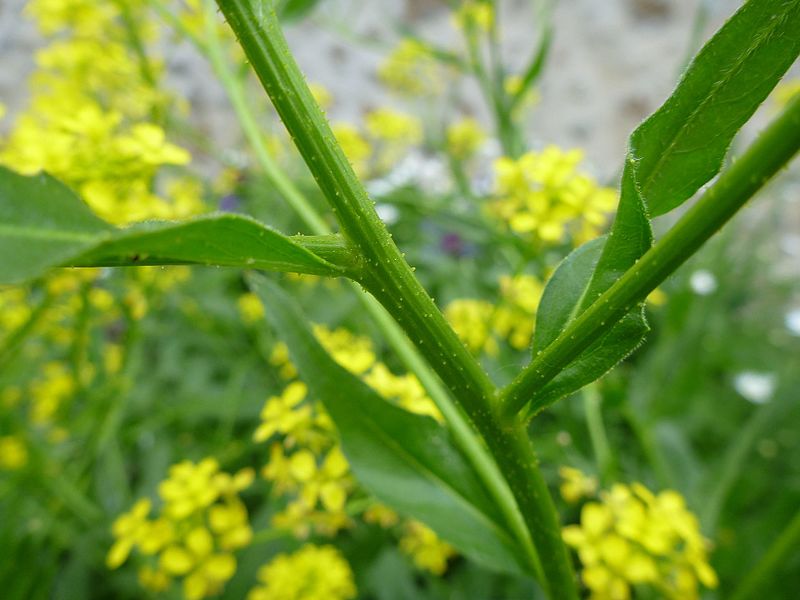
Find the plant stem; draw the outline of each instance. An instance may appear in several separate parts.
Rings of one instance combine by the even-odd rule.
[[[712,538],[716,532],[719,516],[724,506],[731,488],[738,481],[742,474],[742,467],[756,440],[775,417],[776,407],[781,405],[774,403],[759,408],[739,430],[735,438],[727,449],[719,467],[714,470],[718,475],[714,486],[710,494],[705,497],[704,507],[700,515],[700,520],[706,533]]]
[[[254,6],[247,0],[217,0],[220,6],[305,161],[335,212],[344,234],[363,253],[365,264],[362,282],[397,321],[448,387],[463,409],[484,437],[514,496],[539,554],[546,579],[543,583],[551,597],[568,600],[578,598],[569,557],[561,538],[557,514],[540,471],[527,433],[521,423],[501,424],[492,404],[495,389],[488,377],[457,337],[439,310],[415,277],[376,212],[362,185],[335,139],[287,47],[275,13],[260,3]]]
[[[593,450],[602,482],[606,484],[613,481],[614,462],[602,418],[602,397],[597,388],[596,382],[585,387],[582,394],[586,422]]]
[[[535,393],[556,376],[593,342],[611,329],[617,322],[691,256],[794,156],[800,148],[800,97],[796,97],[787,107],[760,135],[756,141],[721,175],[717,181],[665,236],[647,251],[641,259],[580,315],[500,393],[505,416],[515,415],[526,406]]]
[[[770,578],[774,575],[777,568],[781,565],[781,561],[791,552],[795,551],[800,543],[800,511],[798,511],[784,530],[757,564],[748,573],[742,582],[731,596],[729,600],[744,600],[751,597],[758,598],[763,597],[763,589],[765,584],[770,582]]]
[[[457,443],[481,476],[525,551],[534,571],[541,573],[539,560],[521,514],[505,481],[478,438],[437,378],[397,324],[386,312],[383,306],[354,282],[349,282],[359,301],[381,331],[389,345],[394,349],[407,368],[417,376],[426,391],[443,415]],[[246,136],[256,152],[257,159],[268,178],[286,198],[302,198],[302,194],[289,179],[282,177],[275,179],[274,162],[264,145],[254,117],[245,101],[240,81],[233,75],[222,53],[214,30],[209,32],[208,39],[205,43],[194,42],[205,53],[213,52],[216,57],[211,62],[230,98]],[[330,230],[303,198],[303,202],[289,203],[317,236],[301,236],[296,239],[312,251],[338,265],[352,264],[352,245],[340,235],[331,235]],[[214,11],[207,9],[206,18],[213,23]],[[309,210],[297,210],[308,205]]]
[[[248,106],[241,83],[228,67],[220,42],[212,2],[206,2],[206,44],[207,56],[226,91],[246,137],[256,155],[258,161],[268,178],[303,221],[309,226],[314,234],[321,235],[331,232],[326,223],[317,213],[305,197],[297,189],[274,161],[267,148],[260,130]]]

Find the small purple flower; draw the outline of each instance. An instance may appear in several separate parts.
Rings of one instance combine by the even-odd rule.
[[[240,197],[235,194],[227,194],[220,199],[219,204],[219,210],[223,212],[239,212],[241,201]]]

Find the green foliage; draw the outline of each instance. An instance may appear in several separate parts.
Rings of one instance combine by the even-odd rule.
[[[622,177],[620,205],[611,232],[583,303],[584,309],[637,261],[653,243],[647,215],[658,216],[678,206],[718,173],[732,139],[779,81],[800,52],[800,2],[780,0],[749,1],[716,33],[695,58],[670,98],[631,135],[629,152]]]
[[[509,413],[518,411],[557,375],[576,361],[587,346],[596,342],[630,311],[641,312],[643,297],[722,225],[751,196],[741,193],[743,179],[761,185],[773,175],[779,164],[771,165],[767,153],[791,127],[788,120],[763,135],[759,149],[753,147],[749,165],[728,170],[728,176],[673,230],[667,240],[654,247],[649,211],[661,215],[690,197],[719,171],[725,154],[735,134],[759,106],[800,53],[800,1],[767,0],[746,3],[702,49],[669,99],[631,135],[629,152],[622,175],[620,200],[616,217],[577,310],[571,313],[571,322],[561,324],[563,336],[540,348],[534,360],[504,393]],[[599,305],[598,298],[613,288],[615,294]],[[797,152],[791,143],[787,147],[790,156]],[[639,262],[646,252],[650,260]],[[754,167],[762,171],[744,172]]]
[[[443,538],[470,557],[494,570],[532,573],[531,566],[525,565],[523,553],[505,527],[502,516],[484,489],[478,476],[456,446],[447,430],[429,417],[412,414],[388,403],[373,390],[334,361],[313,336],[305,318],[285,292],[264,277],[253,277],[249,280],[264,302],[270,324],[287,344],[294,363],[316,397],[320,398],[337,426],[344,452],[359,481],[382,502],[403,513],[423,521]]]
[[[18,283],[40,276],[49,268],[59,266],[117,266],[195,264],[256,268],[268,270],[330,275],[340,275],[343,270],[316,255],[291,239],[250,218],[231,214],[205,216],[182,222],[148,222],[121,229],[115,228],[96,217],[84,203],[66,186],[46,174],[26,177],[0,166],[0,250],[4,255],[15,256],[14,261],[4,261],[0,269],[0,283]]]
[[[642,306],[628,314],[614,327],[580,354],[573,362],[535,394],[528,410],[533,413],[603,376],[638,347],[649,329]],[[586,295],[591,276],[595,269],[606,240],[604,236],[587,243],[570,253],[558,267],[549,280],[538,309],[533,341],[533,353],[534,357],[556,339],[570,321],[574,319]]]

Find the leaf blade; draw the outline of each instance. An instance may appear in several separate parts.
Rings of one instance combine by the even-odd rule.
[[[337,276],[343,274],[344,269],[327,261],[291,239],[248,217],[230,214],[207,215],[180,222],[148,222],[125,228],[116,228],[95,216],[84,202],[66,186],[48,174],[25,176],[0,166],[0,257],[0,284],[16,284],[40,276],[48,269],[61,266],[113,266],[191,264],[230,266]]]
[[[337,364],[318,343],[309,329],[303,316],[287,295],[275,284],[262,277],[250,277],[250,284],[266,305],[268,319],[287,345],[294,363],[314,395],[321,399],[340,432],[343,450],[358,480],[381,501],[403,513],[423,521],[443,538],[474,559],[494,569],[518,573],[528,572],[521,562],[523,554],[505,528],[501,515],[482,487],[472,468],[452,441],[447,431],[430,418],[410,413],[390,404],[364,383]]]
[[[649,328],[641,305],[622,319],[614,328],[587,348],[553,379],[534,394],[528,413],[535,413],[567,395],[600,378],[628,356],[641,344]],[[568,255],[556,269],[548,281],[537,312],[533,344],[534,356],[549,345],[578,314],[587,293],[591,279],[607,239],[600,237],[581,246]]]
[[[663,105],[635,130],[631,137],[631,152],[638,162],[636,168],[637,181],[653,217],[663,214],[682,204],[718,172],[733,138],[775,86],[800,53],[800,3],[796,0],[750,0],[741,7],[695,57],[673,93]]]

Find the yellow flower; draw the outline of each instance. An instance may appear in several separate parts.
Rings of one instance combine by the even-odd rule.
[[[444,70],[426,47],[416,40],[407,38],[402,40],[381,65],[378,71],[379,78],[387,87],[400,94],[412,96],[426,94],[439,94],[443,88]]]
[[[336,123],[331,126],[337,140],[352,166],[357,175],[362,178],[366,176],[368,172],[368,162],[372,153],[372,149],[369,143],[355,126],[348,123]]]
[[[388,528],[396,525],[399,521],[399,517],[397,513],[391,509],[379,503],[375,503],[365,510],[363,516],[364,522],[377,524],[383,528]]]
[[[313,83],[309,83],[309,88],[315,100],[324,111],[329,108],[333,101],[333,97],[330,91],[322,84],[311,82]]]
[[[143,557],[153,557],[152,562],[139,570],[139,580],[142,586],[154,592],[167,590],[174,577],[182,578],[183,595],[189,600],[197,600],[218,594],[236,571],[236,560],[233,552],[248,545],[253,538],[245,507],[237,494],[252,483],[254,476],[253,469],[244,469],[233,475],[220,471],[215,459],[206,459],[197,464],[186,461],[173,466],[168,477],[158,489],[164,503],[160,515],[153,519],[148,519],[151,506],[149,499],[139,500],[130,511],[120,516],[112,526],[115,541],[107,556],[107,566],[113,569],[119,567],[136,548]]]
[[[443,422],[443,417],[434,403],[427,395],[422,385],[414,374],[396,375],[390,371],[384,363],[377,362],[369,372],[363,376],[363,380],[385,398],[394,401],[401,407],[413,413],[431,416],[439,422]]]
[[[486,139],[486,133],[476,119],[472,118],[464,118],[449,126],[446,132],[447,151],[454,157],[461,160],[471,157],[480,147]]]
[[[52,361],[44,364],[42,376],[31,385],[31,419],[34,424],[41,425],[51,424],[59,410],[75,391],[76,383],[72,373],[62,362]]]
[[[471,352],[476,353],[483,351],[491,356],[496,355],[499,349],[496,341],[491,334],[489,322],[494,312],[494,306],[487,301],[468,299],[456,299],[448,304],[444,311],[444,315],[460,338]]]
[[[345,600],[356,597],[356,590],[353,575],[349,565],[339,552],[333,546],[317,546],[308,544],[291,554],[279,554],[271,561],[259,569],[257,576],[260,584],[249,592],[246,600]]]
[[[561,466],[558,471],[562,481],[559,489],[562,497],[569,503],[574,503],[585,497],[593,496],[597,490],[598,483],[596,478],[587,476],[579,470],[568,466]]]
[[[419,119],[411,115],[385,108],[375,110],[367,114],[365,118],[366,129],[371,136],[377,140],[397,145],[404,148],[421,142],[423,137],[422,125]]]
[[[109,551],[106,558],[106,564],[109,569],[115,569],[125,562],[134,546],[143,539],[147,523],[147,517],[151,508],[150,500],[143,499],[138,501],[130,511],[119,516],[112,525],[112,531],[116,540],[114,544]]]
[[[27,7],[28,13],[35,18],[50,43],[36,54],[37,69],[31,79],[32,97],[27,107],[16,119],[6,143],[0,149],[0,162],[23,173],[46,170],[75,188],[96,213],[108,220],[120,224],[151,218],[174,218],[196,213],[203,209],[199,197],[186,186],[180,189],[168,184],[169,200],[158,195],[155,184],[158,172],[164,165],[185,165],[191,157],[187,151],[169,142],[162,127],[150,119],[171,103],[154,82],[164,71],[158,60],[150,59],[149,69],[143,69],[138,55],[130,47],[130,28],[134,28],[145,43],[153,42],[155,30],[145,6],[127,2],[124,17],[118,4],[78,0],[33,0]]]
[[[414,563],[418,568],[429,571],[436,575],[442,575],[446,571],[448,559],[455,555],[455,550],[448,544],[439,539],[433,531],[420,522],[414,521],[408,521],[405,525],[404,532],[399,543],[400,549],[411,557]]]
[[[355,374],[360,375],[369,369],[374,363],[376,359],[372,344],[368,337],[358,336],[343,328],[332,330],[320,325],[315,325],[313,331],[320,343],[342,367]]]
[[[494,20],[494,12],[491,3],[479,0],[465,0],[458,9],[453,13],[453,22],[455,26],[461,29],[468,29],[476,28],[482,31],[487,31],[492,27]]]
[[[17,470],[23,467],[27,463],[28,457],[28,450],[22,438],[16,435],[9,435],[5,436],[0,436],[0,470]]]
[[[286,387],[281,396],[272,396],[266,403],[260,414],[262,422],[254,434],[253,439],[257,442],[265,441],[277,432],[289,436],[303,431],[312,425],[311,407],[307,405],[297,406],[306,398],[307,388],[302,382],[293,382]]]
[[[583,567],[582,579],[592,593],[592,598],[629,598],[631,585],[651,585],[672,599],[698,599],[698,583],[706,587],[717,587],[716,575],[707,560],[706,542],[700,534],[697,519],[686,507],[683,498],[676,492],[668,490],[656,495],[642,485],[635,483],[631,485],[615,484],[609,491],[601,493],[601,502],[589,502],[583,506],[580,524],[564,527],[563,536],[566,543],[576,549]]]
[[[608,212],[614,208],[617,196],[613,190],[599,187],[593,179],[576,169],[584,156],[580,150],[563,151],[555,146],[549,146],[541,152],[529,152],[516,159],[501,157],[494,162],[496,200],[491,203],[489,211],[505,223],[514,232],[533,236],[545,244],[560,244],[569,233],[572,243],[576,246],[597,236],[606,222]]]

